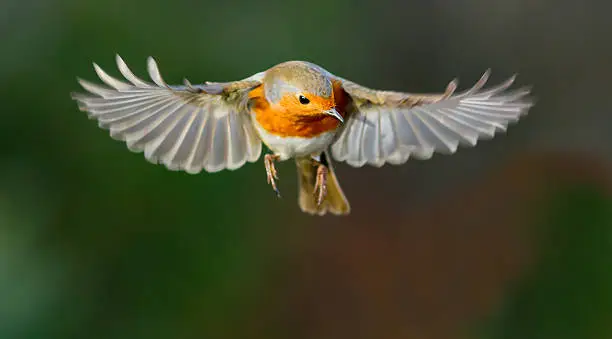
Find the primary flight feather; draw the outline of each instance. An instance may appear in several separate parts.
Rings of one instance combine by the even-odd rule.
[[[499,131],[505,131],[509,123],[515,122],[533,106],[528,88],[508,90],[514,81],[514,77],[496,86],[484,88],[489,76],[488,70],[476,84],[464,92],[456,93],[457,80],[450,82],[442,94],[418,94],[370,89],[335,75],[317,65],[302,61],[287,61],[241,80],[229,82],[206,82],[194,85],[185,79],[184,85],[168,85],[162,77],[154,59],[149,57],[147,67],[152,83],[136,77],[118,55],[116,61],[119,70],[127,82],[111,77],[95,63],[94,70],[106,86],[101,86],[79,78],[79,83],[88,93],[73,93],[72,97],[84,111],[114,138],[125,142],[131,151],[142,152],[148,161],[163,164],[169,169],[194,173],[236,169],[248,162],[255,162],[260,158],[263,142],[272,152],[264,156],[267,179],[277,193],[275,161],[295,159],[298,170],[299,205],[303,212],[320,215],[327,212],[342,215],[350,213],[350,205],[338,183],[331,160],[342,161],[354,167],[369,165],[380,167],[386,163],[403,165],[409,158],[428,159],[435,153],[454,154],[460,145],[474,146],[479,139],[491,138]]]

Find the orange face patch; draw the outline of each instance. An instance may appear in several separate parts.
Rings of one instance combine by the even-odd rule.
[[[286,109],[299,115],[318,115],[325,111],[335,107],[334,95],[328,98],[324,98],[314,94],[308,93],[301,94],[309,101],[305,104],[300,101],[298,94],[287,94],[281,98],[279,105]]]
[[[272,134],[284,137],[313,137],[325,132],[336,130],[340,126],[340,122],[335,118],[322,112],[336,107],[339,113],[344,116],[343,110],[339,109],[336,104],[334,94],[329,98],[323,98],[319,96],[307,93],[303,94],[309,101],[306,105],[300,102],[299,95],[295,94],[285,95],[278,104],[270,104],[265,97],[263,91],[263,87],[261,86],[251,91],[249,96],[253,101],[252,111],[258,123],[267,131]]]

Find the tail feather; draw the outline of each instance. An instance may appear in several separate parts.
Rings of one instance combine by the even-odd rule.
[[[345,215],[350,213],[350,206],[339,184],[331,163],[330,157],[326,154],[328,164],[327,193],[325,198],[321,205],[317,205],[314,192],[316,177],[316,168],[312,163],[312,159],[306,158],[296,159],[298,175],[299,205],[302,211],[310,214],[323,215],[329,212],[336,215]]]

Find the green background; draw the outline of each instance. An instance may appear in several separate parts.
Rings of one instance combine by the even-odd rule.
[[[609,15],[612,5],[602,1],[339,1],[279,2],[4,0],[0,6],[0,100],[2,107],[0,129],[0,338],[441,338],[608,338],[612,336],[612,114],[609,97],[611,48]],[[291,161],[279,165],[281,201],[266,184],[263,162],[248,164],[237,171],[191,175],[147,163],[142,155],[131,153],[78,110],[68,93],[79,89],[76,76],[95,81],[92,60],[117,77],[114,55],[118,52],[137,75],[144,77],[146,56],[155,56],[167,83],[180,83],[185,76],[193,82],[237,80],[289,59],[310,60],[341,76],[370,87],[415,92],[440,92],[457,75],[462,89],[474,83],[486,68],[493,68],[492,84],[518,72],[518,85],[533,84],[537,103],[528,117],[502,135],[451,156],[436,156],[428,161],[410,161],[402,166],[356,169],[336,163],[336,170],[354,211],[347,217],[313,217],[302,214],[297,206],[295,168]]]

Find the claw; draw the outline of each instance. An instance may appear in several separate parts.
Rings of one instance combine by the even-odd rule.
[[[271,185],[278,198],[282,197],[281,196],[276,184],[276,180],[278,180],[278,173],[275,167],[274,162],[278,160],[280,156],[271,154],[266,154],[264,158],[264,162],[267,176],[267,183]]]

